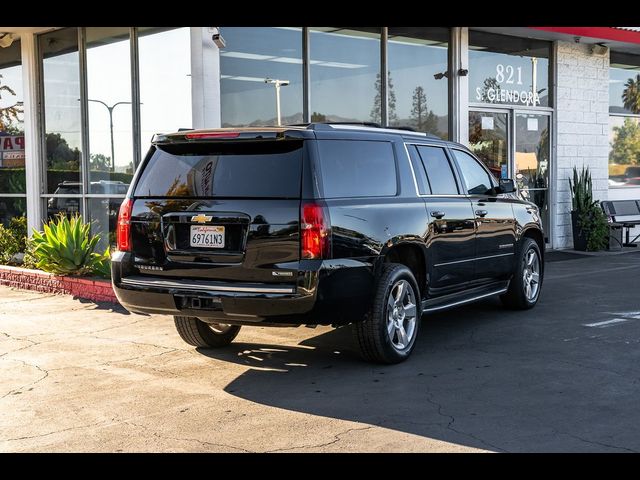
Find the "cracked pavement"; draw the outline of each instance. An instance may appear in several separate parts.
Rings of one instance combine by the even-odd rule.
[[[640,412],[636,406],[640,391],[640,297],[635,292],[640,280],[640,254],[630,254],[548,263],[540,304],[533,311],[515,312],[503,309],[495,299],[424,318],[416,349],[410,361],[394,366],[370,365],[359,360],[348,329],[315,328],[243,328],[233,345],[222,350],[196,350],[181,342],[170,317],[129,315],[121,308],[0,287],[0,452],[144,452],[475,452],[640,452]],[[629,319],[606,328],[591,328],[584,325],[622,317]]]

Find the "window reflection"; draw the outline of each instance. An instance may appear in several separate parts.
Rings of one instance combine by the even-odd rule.
[[[610,146],[609,159],[609,187],[635,187],[640,186],[640,56],[615,52],[611,52],[610,85],[610,103],[609,142]]]
[[[310,67],[311,87],[310,96],[312,121],[341,121],[372,122],[381,123],[380,71],[380,28],[373,27],[359,30],[334,27],[310,28]]]
[[[288,85],[281,87],[280,92],[281,121],[283,125],[303,122],[302,103],[302,29],[291,27],[262,28],[254,27],[222,27],[221,32],[227,45],[220,52],[221,119],[223,127],[266,125],[277,125],[275,84],[265,83],[266,79],[289,81]]]
[[[46,191],[50,193],[60,193],[59,186],[62,182],[75,182],[81,187],[81,126],[78,40],[76,28],[66,28],[39,36],[39,44],[42,57],[42,66],[44,97],[44,109],[46,165],[47,171]]]
[[[388,115],[390,126],[409,126],[419,131],[431,133],[446,139],[448,135],[448,75],[444,75],[448,70],[448,51],[449,29],[438,27],[389,27],[388,59],[389,69],[388,96],[389,96]]]
[[[107,246],[115,247],[116,243],[116,231],[118,211],[124,198],[93,198],[89,200],[89,219],[92,225],[92,233],[100,233],[100,239],[96,251],[104,251]]]
[[[515,37],[471,30],[469,34],[469,101],[473,103],[484,103],[529,106],[549,106],[549,89],[548,70],[550,43],[546,41]]]
[[[498,113],[469,111],[469,147],[483,162],[497,178],[503,178],[507,176],[507,165],[508,155],[507,132],[508,117],[507,113]]]
[[[12,217],[26,215],[26,198],[2,197],[2,194],[25,194],[25,162],[23,112],[22,73],[21,58],[21,47],[19,39],[15,39],[11,45],[0,49],[0,223],[7,225]]]
[[[141,134],[141,154],[143,159],[148,150],[152,136],[156,133],[165,133],[175,131],[181,128],[192,128],[191,68],[191,54],[190,31],[189,27],[181,28],[139,27],[139,58]]]
[[[125,27],[91,27],[86,29],[87,49],[87,72],[90,152],[89,163],[90,193],[111,193],[105,190],[122,190],[122,184],[129,184],[134,170],[132,136],[131,84],[129,29]]]

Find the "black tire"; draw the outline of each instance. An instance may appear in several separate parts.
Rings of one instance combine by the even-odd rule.
[[[421,315],[421,306],[419,289],[413,274],[406,265],[391,263],[383,265],[381,275],[376,285],[372,305],[364,320],[353,325],[354,335],[363,358],[368,361],[377,363],[392,364],[401,362],[407,359],[413,350],[419,331]],[[390,295],[401,293],[405,290],[408,283],[413,291],[406,290],[407,299],[414,299],[408,303],[409,308],[398,315],[398,303],[394,304],[396,309],[390,311]],[[403,344],[400,335],[400,331],[405,332],[406,346],[399,349],[396,344]],[[410,304],[415,305],[414,322],[410,321]],[[402,324],[402,329],[397,329],[393,326],[393,322],[399,322],[398,325]],[[398,291],[399,285],[404,280],[402,290]],[[388,327],[394,330],[393,334],[389,332]],[[410,329],[410,338],[407,336]]]
[[[196,317],[178,316],[174,316],[174,322],[177,330],[181,338],[190,345],[197,347],[204,347],[219,348],[229,345],[235,338],[239,332],[241,327],[236,325],[219,324],[221,327],[217,327],[218,324],[209,324],[202,321]],[[214,328],[220,329],[218,332]]]
[[[539,298],[543,279],[543,268],[539,246],[532,238],[524,238],[516,260],[516,267],[508,291],[500,297],[504,305],[509,308],[521,310],[531,309],[535,306]],[[536,255],[538,268],[537,269],[538,279],[535,294],[528,295],[527,292],[525,278],[525,272],[530,252],[532,252]]]

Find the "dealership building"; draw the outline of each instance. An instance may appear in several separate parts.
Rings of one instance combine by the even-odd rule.
[[[103,243],[111,239],[118,207],[125,195],[134,170],[146,154],[152,134],[190,128],[296,124],[313,121],[372,122],[386,126],[407,126],[468,145],[497,176],[515,178],[520,195],[538,204],[543,214],[548,249],[572,248],[569,179],[573,167],[590,166],[596,199],[640,199],[640,27],[222,27],[0,27],[0,221],[7,223],[11,217],[26,215],[29,226],[39,228],[44,220],[59,212],[79,212],[92,222],[94,232],[102,232]]]

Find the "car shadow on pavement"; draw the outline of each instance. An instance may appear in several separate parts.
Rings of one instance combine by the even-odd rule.
[[[223,350],[199,350],[206,356],[251,367],[227,386],[225,391],[241,398],[278,408],[384,427],[446,442],[494,451],[571,451],[608,450],[603,446],[580,438],[580,428],[575,428],[589,412],[579,410],[589,403],[588,392],[595,379],[603,380],[594,370],[579,369],[572,363],[533,361],[545,348],[526,325],[534,318],[534,311],[516,312],[505,310],[496,299],[423,318],[420,337],[411,359],[401,364],[388,366],[369,364],[359,359],[348,326],[306,340],[295,346],[236,343]],[[577,399],[567,404],[567,395],[577,395]],[[573,429],[572,437],[562,429]]]

